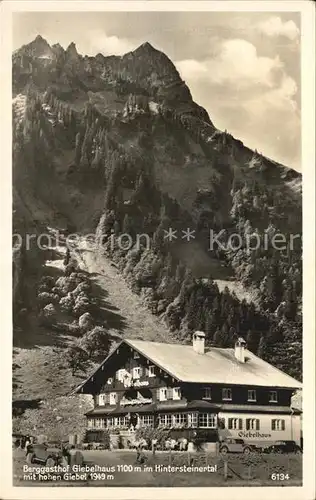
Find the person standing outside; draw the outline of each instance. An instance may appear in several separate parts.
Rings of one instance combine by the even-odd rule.
[[[31,443],[30,438],[28,435],[26,438],[25,445],[24,450],[25,448],[25,455],[27,456],[29,452],[29,448]]]
[[[157,439],[155,438],[153,439],[152,440],[152,452],[153,456],[155,456],[157,444]]]

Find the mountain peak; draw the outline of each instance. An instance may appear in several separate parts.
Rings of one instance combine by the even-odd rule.
[[[151,52],[157,52],[157,48],[156,50],[150,43],[146,41],[146,42],[140,45],[134,52],[144,52],[142,51]]]
[[[35,37],[35,39],[28,45],[37,46],[43,46],[50,47],[48,41],[39,34]]]
[[[46,56],[51,54],[51,47],[47,41],[47,40],[43,38],[40,34],[38,34],[33,41],[23,46],[21,49],[32,55],[36,57]]]
[[[77,57],[78,55],[77,49],[76,48],[76,44],[73,42],[71,42],[67,48],[65,52],[69,54]]]

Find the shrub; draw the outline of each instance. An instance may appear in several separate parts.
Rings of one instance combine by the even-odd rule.
[[[81,335],[82,331],[79,325],[75,321],[70,324],[69,323],[66,327],[69,333],[72,335],[78,336]]]
[[[64,295],[75,290],[75,289],[79,283],[79,280],[75,277],[77,276],[67,276],[59,278],[56,282],[56,285],[59,289],[61,294]]]
[[[88,352],[89,356],[94,357],[104,357],[108,354],[110,347],[110,342],[109,335],[103,327],[97,326],[91,330],[84,335],[81,340],[80,346]]]
[[[80,272],[76,273],[78,279],[82,280],[80,281],[84,281],[88,283],[89,283],[89,278],[83,273]]]
[[[65,353],[66,359],[73,375],[80,370],[85,372],[88,367],[88,362],[89,360],[87,352],[78,345],[75,345],[68,348]]]
[[[85,434],[84,441],[85,442],[91,442],[95,441],[95,438],[98,442],[103,444],[106,450],[110,448],[110,434],[109,430],[105,429],[107,430],[97,430],[99,431],[92,430],[94,431],[87,430]],[[97,432],[97,437],[96,439],[95,436]]]
[[[74,306],[74,301],[72,297],[68,294],[66,297],[62,297],[59,302],[60,308],[62,312],[71,313]]]
[[[73,273],[75,273],[78,269],[78,262],[73,259],[71,259],[69,263],[65,266],[65,276],[69,276]]]
[[[47,317],[52,316],[56,314],[56,310],[54,304],[50,303],[51,304],[46,305],[43,309],[44,312]]]
[[[80,327],[82,331],[86,331],[93,326],[93,319],[92,315],[88,312],[86,313],[85,313],[79,317],[79,327]]]
[[[77,299],[73,308],[73,314],[77,317],[79,317],[86,313],[89,313],[91,308],[90,303],[88,298],[81,298],[80,296],[79,300]]]
[[[40,320],[41,324],[48,326],[51,326],[55,319],[56,314],[56,310],[54,304],[50,303],[44,307],[40,313]]]
[[[56,295],[51,293],[45,292],[41,292],[43,293],[38,294],[37,298],[40,306],[44,306],[51,303],[58,303],[59,299],[59,296]]]
[[[90,291],[90,284],[85,281],[79,283],[75,289],[74,288],[73,293],[75,298],[79,296],[81,293],[86,294]]]
[[[51,289],[54,285],[54,278],[50,276],[42,276],[40,280],[40,286],[47,287],[49,289]]]
[[[144,439],[145,439],[147,443],[151,443],[152,439],[157,439],[157,445],[164,448],[164,444],[167,438],[170,437],[171,431],[170,429],[158,428],[143,427],[136,429],[136,431],[135,436],[137,440]]]
[[[39,286],[37,291],[38,295],[42,293],[48,293],[50,292],[50,288],[45,284]]]
[[[87,294],[83,291],[81,291],[76,297],[74,292],[72,292],[72,296],[75,297],[76,302],[85,301],[89,302],[89,298]]]

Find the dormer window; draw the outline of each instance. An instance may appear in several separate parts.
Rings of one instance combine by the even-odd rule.
[[[110,385],[113,383],[113,379],[111,376],[109,379],[108,377],[107,384]]]
[[[206,386],[203,390],[203,399],[211,399],[211,388],[207,387]]]
[[[248,390],[248,401],[251,402],[256,402],[257,398],[256,397],[256,390]]]
[[[124,379],[125,369],[121,369],[116,372],[116,376],[117,380],[123,382]]]
[[[139,379],[141,376],[141,367],[134,367],[133,370],[133,379]]]
[[[110,405],[115,405],[117,402],[117,393],[113,392],[111,392],[109,397]]]
[[[231,401],[232,399],[232,392],[231,388],[223,388],[222,391],[222,400],[225,401]]]
[[[180,400],[181,398],[181,391],[180,387],[175,387],[174,389],[173,387],[173,392],[172,396],[173,400]]]
[[[274,403],[278,402],[278,398],[277,391],[270,391],[269,394],[269,402],[273,402]]]
[[[109,401],[108,394],[99,394],[96,399],[97,403],[97,405],[102,406],[107,405]]]
[[[155,367],[154,365],[150,365],[148,368],[148,377],[155,377]]]
[[[167,388],[165,387],[158,389],[158,397],[159,401],[166,401],[167,399]]]
[[[136,351],[134,351],[133,354],[133,358],[135,359],[139,359],[140,357],[139,353]]]

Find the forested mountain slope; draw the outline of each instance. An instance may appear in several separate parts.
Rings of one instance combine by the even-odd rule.
[[[101,54],[91,57],[79,55],[73,43],[65,50],[58,44],[51,46],[40,36],[13,54],[13,116],[14,130],[13,173],[15,195],[14,225],[26,232],[34,225],[67,226],[80,233],[95,233],[99,245],[98,258],[113,259],[133,291],[137,292],[153,313],[161,316],[177,340],[189,341],[193,330],[204,329],[208,344],[231,346],[238,334],[246,337],[249,348],[294,376],[301,377],[301,203],[300,174],[249,149],[228,133],[217,130],[205,110],[193,101],[188,88],[167,56],[146,43],[124,56],[105,57]],[[220,292],[216,283],[218,279],[239,283],[256,291],[256,303],[250,303],[226,289]],[[139,234],[147,233],[150,247],[134,246],[122,251],[115,243],[122,233],[127,233],[135,243]],[[246,242],[255,232],[265,243],[256,249],[247,249]],[[273,248],[272,239],[280,231],[287,242],[283,250]],[[210,248],[210,230],[221,234],[219,243]],[[170,228],[177,232],[177,238],[169,242],[164,231]],[[239,249],[228,245],[233,234],[239,235]],[[195,232],[192,241],[186,241],[182,232],[188,228]],[[23,294],[19,293],[18,308],[23,306]],[[298,235],[290,246],[290,234]]]

